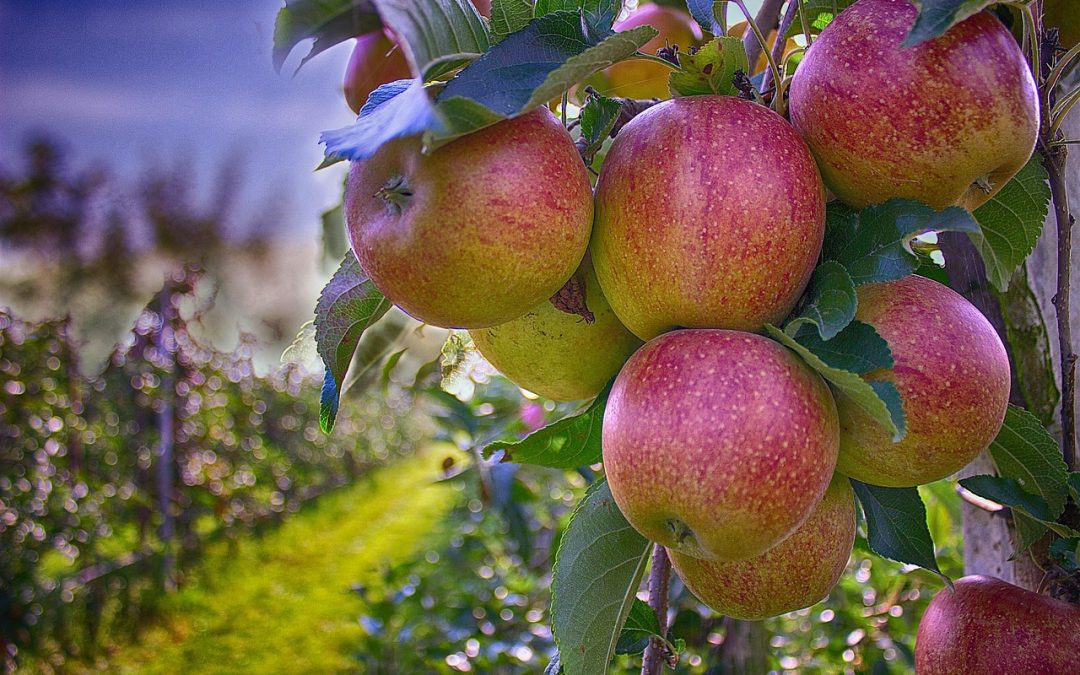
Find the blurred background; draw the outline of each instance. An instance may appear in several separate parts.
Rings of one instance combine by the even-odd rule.
[[[547,614],[549,572],[560,530],[594,474],[588,467],[570,473],[482,461],[477,450],[493,439],[518,435],[573,411],[521,391],[494,373],[462,336],[423,326],[393,311],[364,340],[354,362],[351,386],[332,436],[318,430],[321,375],[309,327],[315,298],[345,251],[339,209],[344,166],[314,172],[322,156],[317,134],[352,122],[340,88],[352,43],[337,45],[298,70],[295,53],[279,76],[271,66],[273,22],[281,0],[153,2],[0,0],[0,659],[7,671],[156,673],[429,672],[540,673],[554,652]],[[687,642],[679,673],[839,672],[910,673],[916,620],[940,581],[870,555],[860,537],[848,572],[826,603],[761,624],[717,618],[674,583],[672,635]],[[950,483],[924,487],[944,572],[959,574],[959,508]],[[621,656],[617,672],[633,672],[636,657]]]

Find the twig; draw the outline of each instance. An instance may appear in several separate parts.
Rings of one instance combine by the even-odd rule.
[[[661,634],[666,636],[667,628],[668,594],[671,569],[670,561],[665,548],[657,543],[654,547],[647,584],[649,595],[649,605],[655,612],[659,625]],[[650,641],[644,653],[641,675],[659,675],[665,662],[666,645],[664,640],[654,637]]]
[[[762,5],[754,20],[766,37],[777,22],[784,0],[764,0]],[[753,31],[748,30],[743,33],[743,45],[748,58],[748,64],[752,75],[756,62],[765,47],[757,40]],[[779,31],[776,43],[783,44],[779,37]],[[778,59],[774,56],[774,61]]]
[[[752,71],[760,50],[765,50],[767,43],[766,37],[762,34],[757,20],[749,13],[744,0],[733,0],[740,9],[747,21],[748,25],[756,39],[759,50],[755,50],[752,58],[748,58],[748,66]],[[769,68],[772,72],[775,80],[778,81],[781,79],[777,64],[769,51],[765,51],[768,61]],[[769,22],[769,28],[776,21],[776,17],[779,7]],[[744,47],[750,44],[748,33],[743,40]],[[761,14],[764,13],[765,6],[763,6]],[[749,51],[747,56],[750,57]]]
[[[777,31],[777,37],[771,49],[771,55],[773,60],[779,63],[782,56],[787,39],[783,39],[793,22],[800,4],[799,0],[791,0],[783,16],[780,21]],[[772,76],[772,70],[766,70],[762,83],[762,91],[767,91],[770,87]],[[783,92],[778,89],[774,100],[782,99]],[[783,114],[781,109],[776,110]]]

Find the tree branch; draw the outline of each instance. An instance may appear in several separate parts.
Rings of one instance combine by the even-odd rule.
[[[771,49],[771,54],[773,61],[779,64],[782,58],[786,41],[783,37],[788,31],[792,25],[800,4],[799,0],[791,0],[788,5],[783,16],[780,21],[777,31],[777,37]],[[765,73],[761,88],[763,92],[768,91],[772,82],[772,71],[767,69]],[[779,97],[783,93],[778,91],[777,94]]]
[[[657,543],[654,547],[647,584],[649,595],[649,604],[653,609],[658,620],[661,634],[666,635],[667,627],[668,594],[671,569],[671,565],[665,548]],[[667,648],[663,641],[655,637],[650,640],[644,654],[641,675],[659,675],[665,662]]]
[[[767,40],[769,34],[776,25],[784,0],[764,0],[755,18],[755,22]],[[752,30],[748,27],[743,36],[743,43],[748,59],[748,64],[752,74],[756,63],[764,48],[760,43]],[[798,5],[797,1],[793,0],[791,4]],[[781,40],[777,39],[776,43],[783,44]],[[767,88],[763,86],[763,90]]]

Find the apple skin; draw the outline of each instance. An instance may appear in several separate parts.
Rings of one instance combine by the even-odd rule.
[[[1070,675],[1080,672],[1080,607],[1029,591],[996,578],[981,576],[967,576],[956,581],[954,591],[944,588],[930,602],[919,625],[915,646],[916,672],[920,675],[955,675],[961,673],[977,673],[981,675]]]
[[[845,569],[853,547],[856,528],[855,498],[849,480],[840,474],[835,474],[826,492],[807,520],[786,539],[757,557],[743,561],[724,563],[701,560],[674,551],[670,553],[673,567],[688,589],[701,601],[719,613],[739,620],[760,620],[804,608],[819,602],[829,593]]]
[[[689,15],[675,8],[652,4],[641,6],[627,17],[614,25],[614,31],[625,31],[645,25],[650,25],[658,30],[658,35],[641,47],[640,52],[654,56],[663,47],[677,45],[683,53],[690,47],[699,44],[702,39],[701,29]],[[597,87],[606,95],[626,98],[649,99],[653,98],[666,99],[671,97],[668,83],[672,68],[642,59],[629,59],[613,65],[606,69],[607,87]]]
[[[822,379],[786,348],[760,335],[724,330],[693,329],[670,332],[647,343],[632,356],[616,378],[606,406],[602,432],[603,464],[614,499],[629,523],[645,537],[674,551],[697,558],[729,562],[757,557],[783,540],[807,519],[830,483],[837,455],[838,425],[833,399]]]
[[[807,283],[819,256],[824,235],[825,193],[811,154],[796,132],[779,116],[763,106],[733,97],[693,96],[659,103],[638,115],[619,132],[606,157],[596,188],[596,216],[591,253],[599,282],[620,320],[635,334],[646,340],[674,327],[719,328],[756,331],[766,323],[779,321],[790,312]]]
[[[441,327],[480,328],[505,323],[526,313],[559,290],[580,264],[589,240],[593,211],[592,191],[586,169],[568,133],[550,112],[543,108],[462,137],[428,155],[422,155],[419,136],[395,139],[381,146],[372,157],[351,165],[345,193],[346,223],[352,247],[363,269],[386,298],[417,319]]]
[[[1011,33],[993,16],[983,11],[954,26],[941,37],[907,49],[900,47],[918,12],[908,0],[861,0],[839,14],[822,32],[799,65],[790,88],[790,118],[815,155],[827,186],[844,202],[858,209],[896,197],[915,199],[939,209],[955,204],[972,210],[993,196],[1027,161],[1034,149],[1039,123],[1038,95],[1027,63]]]
[[[358,114],[372,92],[381,84],[412,77],[411,71],[403,51],[388,35],[384,30],[377,30],[357,37],[355,46],[347,66],[343,84],[344,94],[349,107]]]
[[[474,343],[484,357],[506,377],[523,388],[556,401],[587,399],[596,396],[617,373],[623,364],[642,343],[620,323],[602,293],[590,263],[586,260],[579,271],[585,285],[587,307],[595,317],[591,324],[581,316],[560,311],[547,299],[521,317],[497,326],[469,331]]]
[[[890,346],[895,364],[892,373],[868,374],[867,380],[888,379],[895,382],[905,409],[907,434],[899,443],[892,443],[887,431],[846,397],[837,397],[841,429],[838,471],[869,484],[902,488],[930,482],[949,476],[973,460],[997,436],[1006,412],[1010,389],[1010,364],[1004,346],[990,323],[972,304],[950,288],[926,278],[914,275],[895,281],[861,286],[857,289],[858,307],[855,318],[874,327]]]

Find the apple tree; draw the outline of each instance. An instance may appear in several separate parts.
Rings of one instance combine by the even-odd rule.
[[[643,674],[678,663],[681,642],[667,631],[667,590],[672,568],[699,599],[723,615],[753,621],[814,605],[838,582],[859,531],[876,554],[939,574],[946,584],[920,625],[914,660],[920,672],[1078,672],[1080,658],[1080,472],[1075,451],[1074,365],[1070,313],[1072,217],[1068,199],[1065,121],[1080,92],[1065,86],[1080,55],[1063,2],[976,0],[764,0],[756,16],[733,0],[744,21],[728,25],[728,1],[626,5],[619,0],[288,0],[278,16],[274,55],[277,68],[299,43],[314,39],[305,61],[343,40],[358,38],[343,88],[358,117],[351,127],[323,132],[326,165],[350,161],[342,212],[351,249],[317,302],[316,339],[326,370],[320,421],[331,430],[346,382],[377,365],[391,371],[402,353],[370,338],[393,305],[428,325],[451,329],[453,345],[469,342],[516,385],[552,400],[579,402],[568,416],[525,436],[476,438],[476,460],[598,471],[563,533],[551,576],[551,624],[559,651],[547,672],[604,673],[616,653],[643,653]],[[940,572],[918,487],[959,473],[972,524],[997,512],[1011,540],[992,570],[973,552],[966,577],[953,582]],[[1039,272],[1053,277],[1057,362],[1027,264],[1048,218],[1057,234],[1057,265]],[[1035,581],[1017,571],[1024,564],[1042,570]],[[965,534],[975,547],[983,534],[965,524]]]

